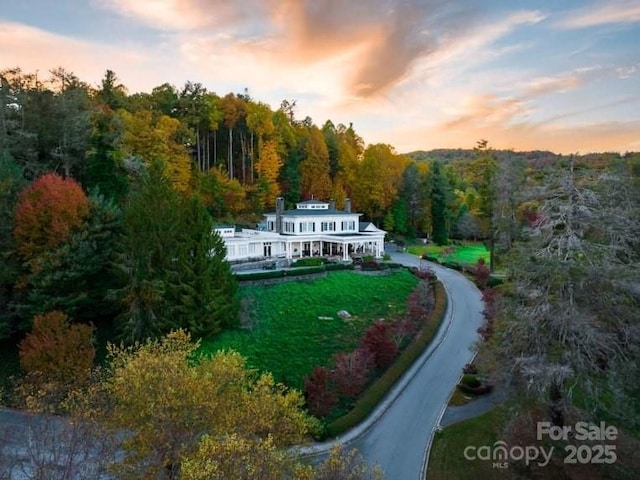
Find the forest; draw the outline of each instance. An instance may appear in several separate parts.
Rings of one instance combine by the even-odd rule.
[[[235,282],[223,260],[222,243],[206,234],[216,222],[253,227],[282,195],[288,204],[311,198],[332,199],[340,209],[349,197],[355,210],[389,232],[401,245],[406,239],[429,238],[442,245],[452,238],[490,241],[493,177],[498,174],[496,153],[482,140],[473,151],[434,151],[432,156],[396,153],[392,146],[384,144],[365,145],[353,126],[335,125],[328,119],[320,128],[310,118],[296,119],[296,100],[283,100],[278,110],[250,97],[248,92],[220,96],[205,89],[200,83],[190,82],[179,88],[164,83],[148,93],[129,94],[113,71],[107,70],[100,84],[93,87],[62,68],[51,71],[48,79],[13,67],[0,73],[0,206],[4,220],[0,237],[2,272],[0,279],[0,339],[27,333],[35,315],[58,309],[75,321],[93,322],[99,330],[130,343],[183,327],[200,337],[236,323]],[[500,152],[500,175],[507,175],[512,190],[500,202],[512,226],[504,229],[508,238],[536,206],[507,198],[527,176],[553,164],[559,157],[547,154],[527,156],[513,152]],[[217,261],[206,262],[206,251],[218,251]],[[174,321],[179,311],[182,322]]]
[[[211,232],[214,225],[222,223],[253,227],[281,196],[289,206],[305,198],[332,199],[340,209],[349,197],[353,209],[388,232],[390,239],[402,246],[418,239],[442,245],[466,241],[483,242],[491,252],[489,270],[507,278],[502,287],[484,289],[487,324],[480,360],[496,381],[505,382],[547,409],[554,424],[560,424],[578,408],[626,424],[631,432],[639,432],[638,368],[628,369],[640,359],[638,262],[640,258],[640,153],[579,155],[493,150],[486,139],[469,139],[476,148],[398,153],[391,144],[366,144],[353,126],[296,118],[296,100],[283,100],[277,110],[243,92],[219,95],[192,81],[180,87],[162,83],[149,93],[130,94],[113,71],[107,70],[99,85],[89,85],[61,67],[46,78],[14,68],[0,71],[0,339],[6,347],[27,339],[26,352],[39,352],[49,339],[47,332],[70,339],[64,348],[73,350],[95,334],[103,346],[108,341],[123,342],[115,358],[133,355],[125,346],[156,341],[179,329],[199,339],[238,325],[237,282],[224,258],[224,242]],[[49,364],[64,373],[68,351],[55,364],[41,355],[20,360],[29,371],[46,370]],[[182,362],[191,349],[181,336],[172,347]],[[147,349],[167,354],[160,343],[150,343]],[[218,361],[238,365],[238,359],[222,357]],[[92,365],[94,352],[82,356]]]

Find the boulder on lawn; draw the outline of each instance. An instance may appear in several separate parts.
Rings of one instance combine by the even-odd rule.
[[[351,318],[352,316],[348,311],[344,310],[341,310],[337,312],[337,314],[338,316],[343,319]]]

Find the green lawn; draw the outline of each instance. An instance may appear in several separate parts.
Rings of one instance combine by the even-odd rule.
[[[492,445],[499,439],[496,433],[502,422],[498,408],[485,414],[450,426],[435,435],[432,445],[429,460],[427,475],[428,480],[474,480],[480,478],[490,480],[507,478],[505,471],[498,469],[494,469],[491,461],[467,460],[464,456],[464,451],[467,446],[475,446]]]
[[[475,264],[479,258],[483,258],[488,265],[491,256],[486,247],[482,244],[475,243],[475,244],[440,246],[436,245],[414,246],[408,247],[408,252],[417,255],[427,255],[437,257],[440,262],[448,261],[463,264]]]
[[[248,307],[253,325],[250,329],[246,328],[223,332],[211,339],[202,341],[202,352],[212,353],[221,349],[234,349],[246,357],[250,367],[272,372],[276,380],[295,388],[302,388],[304,378],[316,365],[328,365],[334,353],[351,350],[356,346],[360,336],[370,323],[380,318],[391,318],[405,311],[407,298],[418,282],[415,276],[402,269],[383,276],[368,276],[349,271],[331,273],[326,277],[307,282],[291,281],[263,287],[241,286],[239,294]],[[354,317],[346,320],[338,318],[337,311],[345,309]]]

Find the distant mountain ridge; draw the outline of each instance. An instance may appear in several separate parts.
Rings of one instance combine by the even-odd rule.
[[[436,160],[447,162],[452,160],[471,159],[475,158],[475,151],[472,149],[435,149],[426,151],[422,150],[413,151],[403,154],[417,161]],[[526,160],[558,160],[564,156],[548,151],[524,151],[502,150],[491,150],[497,160],[515,158]]]
[[[528,151],[520,151],[491,149],[491,151],[498,162],[509,161],[519,161],[536,168],[544,167],[553,165],[562,160],[568,159],[571,155],[564,155],[542,150]],[[472,149],[435,149],[426,151],[418,150],[403,154],[416,161],[420,162],[437,160],[445,163],[453,161],[470,161],[474,159],[476,152]],[[592,153],[581,155],[576,155],[577,163],[595,163],[608,162],[614,159],[620,158],[621,154],[614,152],[603,152],[601,153]],[[628,152],[623,155],[627,157],[631,156],[640,155],[638,152]]]

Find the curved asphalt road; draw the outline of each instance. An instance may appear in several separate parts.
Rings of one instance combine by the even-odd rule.
[[[451,393],[458,381],[464,365],[472,360],[479,335],[476,330],[483,324],[481,294],[471,282],[458,272],[433,264],[429,264],[445,286],[449,300],[445,319],[435,338],[420,358],[399,382],[371,416],[365,422],[334,441],[301,449],[305,453],[320,455],[336,442],[357,448],[370,465],[376,464],[381,466],[387,480],[424,480],[427,457],[433,434],[439,423]],[[409,266],[419,266],[418,256],[403,253],[389,252],[393,261]]]

